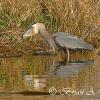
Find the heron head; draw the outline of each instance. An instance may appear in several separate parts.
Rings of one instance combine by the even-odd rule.
[[[27,31],[23,33],[23,38],[31,37],[39,33],[38,25],[36,24],[35,24],[31,25],[31,26]]]

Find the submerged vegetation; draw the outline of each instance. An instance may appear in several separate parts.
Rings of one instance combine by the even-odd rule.
[[[29,52],[34,49],[35,50],[43,48],[45,49],[45,42],[40,42],[44,40],[38,38],[33,40],[35,41],[32,43],[26,43],[26,41],[23,41],[21,37],[21,33],[31,24],[35,22],[42,22],[46,24],[46,26],[47,30],[51,33],[59,31],[70,32],[82,38],[90,43],[96,48],[98,48],[100,45],[100,0],[81,0],[83,1],[77,0],[0,0],[0,54],[2,54],[2,53],[6,55],[6,52],[8,55],[8,52],[16,54],[16,52],[23,52],[27,51]],[[38,41],[38,44],[35,42]]]

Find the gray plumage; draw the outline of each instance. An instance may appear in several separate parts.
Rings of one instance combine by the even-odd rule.
[[[54,38],[56,43],[57,44],[63,48],[74,49],[81,49],[90,50],[94,50],[93,46],[89,44],[83,40],[74,35],[72,35],[69,33],[62,32],[58,32],[54,34]]]

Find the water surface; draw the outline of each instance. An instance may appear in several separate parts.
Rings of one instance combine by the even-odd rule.
[[[59,58],[55,56],[22,56],[24,57],[14,58],[15,57],[9,58],[0,58],[0,100],[27,100],[25,99],[34,100],[58,100],[62,99],[65,100],[99,100],[100,92],[100,56],[96,56],[96,58],[94,59],[90,59],[90,57],[80,57],[74,56],[72,57],[72,61],[68,63],[61,59],[57,59]],[[78,90],[76,91],[83,90],[85,91],[84,95],[78,94],[80,95],[70,94],[69,96],[64,94],[66,93],[61,90],[65,89],[66,88],[74,90],[73,91]],[[47,93],[48,95],[50,87],[54,87],[57,91],[58,96],[57,94],[56,96],[44,95]],[[90,96],[86,95],[86,92],[90,92]],[[62,94],[59,93],[61,93],[65,96],[59,96]],[[95,93],[94,94],[92,93],[91,92],[91,91]]]

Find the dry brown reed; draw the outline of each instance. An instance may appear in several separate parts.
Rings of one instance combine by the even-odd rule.
[[[92,33],[94,34],[90,35],[89,40],[92,41],[90,38],[94,39],[99,38],[100,41],[100,37],[98,33],[100,33],[100,28],[99,31],[95,31],[98,29],[94,29],[100,27],[100,0],[1,0],[0,3],[0,20],[1,24],[0,25],[4,25],[6,27],[10,27],[14,26],[19,27],[26,27],[30,25],[31,23],[36,22],[43,22],[45,23],[48,30],[50,33],[58,31],[70,32],[81,37],[85,37],[87,33]],[[96,30],[92,32],[91,30]],[[99,21],[99,25],[98,23]],[[96,32],[96,36],[95,34]]]

